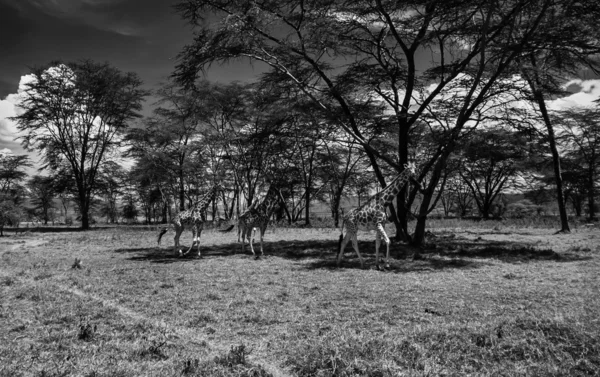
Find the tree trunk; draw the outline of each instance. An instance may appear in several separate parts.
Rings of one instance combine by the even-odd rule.
[[[590,221],[592,221],[596,219],[595,208],[595,200],[594,196],[595,192],[594,188],[594,166],[590,164],[591,168],[589,174],[589,182],[588,195],[589,217]]]
[[[543,118],[548,134],[548,139],[553,161],[553,167],[555,178],[557,203],[561,222],[561,228],[560,232],[569,233],[570,229],[568,222],[568,218],[563,190],[563,184],[560,160],[560,156],[557,148],[555,134],[545,103],[543,93],[535,88],[532,82],[530,80],[530,86],[533,92]]]
[[[396,234],[394,238],[398,241],[411,242],[411,238],[408,232],[408,222],[410,210],[406,205],[406,202],[408,190],[408,184],[401,187],[396,199],[396,211],[392,210],[392,219],[396,225]],[[406,114],[400,119],[398,142],[398,156],[400,165],[402,166],[408,162],[408,142],[409,137],[408,132],[409,128],[408,121]]]
[[[412,246],[420,247],[424,244],[427,217],[430,205],[435,193],[435,190],[441,178],[449,156],[455,148],[455,141],[451,140],[446,147],[433,168],[431,177],[428,186],[424,191],[417,218],[417,222],[413,236],[410,242]]]

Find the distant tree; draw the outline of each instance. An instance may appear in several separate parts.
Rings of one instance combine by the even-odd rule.
[[[563,140],[563,144],[566,145],[567,155],[584,177],[588,204],[588,214],[590,219],[596,219],[595,207],[596,208],[595,198],[597,194],[597,188],[596,184],[600,170],[600,110],[595,108],[573,108],[557,112],[553,122],[560,127],[559,133],[559,137]]]
[[[136,155],[149,154],[154,156],[154,160],[170,173],[177,184],[177,200],[180,212],[185,209],[186,199],[186,185],[190,183],[188,179],[195,174],[199,167],[195,162],[199,153],[200,132],[205,116],[205,99],[202,95],[195,91],[185,89],[175,83],[169,82],[159,88],[156,93],[159,99],[157,103],[158,107],[153,112],[153,116],[147,120],[145,129],[132,131],[129,138],[134,140]]]
[[[461,168],[459,173],[463,180],[469,188],[480,213],[483,218],[489,218],[498,195],[515,179],[520,163],[526,156],[526,142],[514,132],[490,129],[483,131],[475,131],[461,149]]]
[[[28,156],[24,155],[18,156],[0,153],[0,194],[7,195],[12,191],[14,191],[27,176],[26,168],[32,166]]]
[[[328,183],[330,187],[330,206],[335,227],[339,227],[341,201],[346,189],[350,184],[350,179],[360,168],[364,168],[366,161],[364,154],[355,142],[354,142],[346,135],[338,137],[333,133],[329,139],[325,140],[323,147],[326,152],[324,159],[325,165],[321,173],[328,177]]]
[[[34,206],[33,208],[41,213],[42,220],[46,226],[50,218],[51,211],[54,207],[53,201],[56,195],[55,178],[44,176],[36,175],[29,179],[27,184],[30,194],[31,202]]]
[[[61,210],[64,218],[65,224],[72,225],[73,218],[69,215],[69,208],[72,203],[77,203],[77,186],[69,168],[67,166],[58,169],[52,177],[53,179],[54,191],[58,197],[62,206]]]
[[[25,169],[32,165],[27,155],[18,156],[2,153],[0,153],[0,235],[3,235],[3,227],[6,225],[18,225],[23,215],[23,210],[20,206],[25,196],[25,189],[22,183],[27,176]]]
[[[22,143],[28,150],[37,150],[43,153],[46,168],[55,171],[67,166],[77,188],[77,197],[82,229],[89,229],[89,213],[93,194],[99,169],[107,157],[114,151],[130,121],[138,117],[142,99],[146,93],[140,87],[142,83],[135,73],[124,73],[106,63],[96,63],[89,60],[71,63],[53,62],[43,67],[32,69],[32,78],[20,92],[21,101],[18,105],[23,114],[11,118],[17,122],[18,129],[23,133]]]
[[[114,161],[106,161],[101,167],[98,174],[97,183],[96,194],[102,198],[102,202],[100,206],[100,211],[101,215],[106,217],[107,223],[117,223],[119,214],[118,205],[119,199],[124,192],[123,190],[125,186],[126,174],[127,174],[123,167]]]
[[[124,219],[128,220],[129,222],[134,221],[137,217],[139,212],[137,208],[135,199],[133,195],[127,194],[124,199],[125,199],[125,203],[122,208],[121,212]]]
[[[166,222],[169,217],[170,206],[169,195],[165,194],[169,187],[167,180],[170,175],[166,169],[160,167],[160,165],[151,160],[151,156],[146,156],[138,159],[136,163],[128,173],[128,179],[136,192],[148,223],[156,221]]]
[[[570,201],[577,217],[581,217],[583,214],[583,206],[588,195],[587,188],[588,190],[589,185],[586,178],[586,173],[578,166],[576,162],[573,162],[567,159],[563,159],[564,170],[562,173],[564,184],[564,195],[566,199]]]

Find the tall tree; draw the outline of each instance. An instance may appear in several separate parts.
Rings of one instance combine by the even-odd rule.
[[[568,78],[573,76],[577,77],[580,69],[587,68],[600,74],[600,61],[596,58],[600,52],[600,31],[597,26],[597,21],[600,16],[600,3],[592,0],[581,1],[577,0],[569,0],[552,3],[542,21],[539,34],[530,40],[531,48],[521,55],[517,60],[521,76],[527,81],[531,94],[529,98],[539,112],[541,121],[545,129],[545,135],[552,158],[557,203],[561,222],[560,232],[566,233],[570,232],[564,194],[561,161],[554,128],[550,112],[545,101],[566,92],[561,86]]]
[[[465,127],[485,100],[496,93],[498,83],[514,73],[513,62],[528,50],[548,12],[561,10],[563,0],[452,1],[444,0],[420,1],[377,0],[304,2],[289,0],[274,2],[250,2],[239,0],[186,0],[176,6],[182,16],[196,26],[195,41],[182,51],[175,75],[179,81],[192,85],[199,72],[213,63],[244,57],[263,62],[272,68],[274,74],[299,88],[324,111],[334,117],[337,125],[352,137],[364,149],[381,186],[387,184],[380,163],[402,171],[410,156],[410,133],[433,102],[447,86],[462,74],[467,74],[460,81],[463,93],[456,103],[453,122],[435,160],[422,164],[421,179],[429,174],[412,242],[419,246],[424,240],[426,219],[445,165]],[[360,126],[366,105],[384,104],[389,110],[396,129],[397,141],[395,150],[377,147],[373,140],[366,136]],[[408,208],[404,203],[407,188],[403,188],[397,197],[397,238],[410,238],[407,232]],[[434,52],[431,66],[419,67],[418,62],[426,51]],[[219,23],[200,23],[201,18],[211,12],[221,17]]]
[[[53,62],[46,66],[34,69],[31,73],[33,77],[20,92],[21,100],[19,106],[23,113],[13,118],[22,134],[22,143],[28,150],[37,150],[43,153],[46,168],[57,170],[62,166],[67,165],[75,181],[77,188],[77,196],[81,217],[81,229],[89,229],[89,214],[92,197],[96,184],[98,170],[109,154],[114,151],[130,121],[138,117],[142,99],[146,93],[140,87],[142,83],[135,73],[124,73],[106,63],[96,63],[88,60],[68,63]]]
[[[560,126],[559,134],[566,145],[567,155],[574,162],[584,179],[587,195],[589,214],[590,219],[596,219],[596,215],[595,210],[596,206],[595,199],[597,191],[596,184],[600,167],[600,111],[595,108],[572,108],[557,113],[554,122]]]

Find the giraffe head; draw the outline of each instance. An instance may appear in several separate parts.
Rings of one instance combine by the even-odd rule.
[[[403,171],[407,173],[405,174],[410,177],[410,176],[414,176],[416,173],[416,166],[414,162],[410,162],[404,165],[405,170]]]
[[[280,201],[283,201],[283,198],[281,192],[278,188],[275,187],[275,185],[271,184],[263,201],[263,202],[265,206],[266,212],[270,213],[274,208],[276,204]]]
[[[225,188],[221,182],[216,182],[213,186],[211,191],[216,195],[218,192],[222,192],[226,189]]]

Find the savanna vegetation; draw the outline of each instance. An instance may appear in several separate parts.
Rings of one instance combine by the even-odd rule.
[[[549,224],[499,223],[492,230],[487,222],[435,219],[420,260],[411,258],[412,250],[394,243],[392,268],[385,273],[374,269],[374,247],[369,234],[359,233],[360,246],[368,268],[361,269],[356,255],[348,253],[342,268],[336,268],[337,230],[279,228],[268,232],[264,258],[257,261],[242,253],[234,235],[205,229],[201,245],[203,258],[180,258],[170,247],[156,248],[155,229],[115,227],[97,228],[93,231],[23,232],[0,239],[0,376],[337,376],[540,375],[571,376],[597,375],[600,365],[600,334],[596,315],[600,308],[598,272],[600,230],[574,226],[571,234],[555,235]],[[186,232],[182,243],[191,244],[191,236]]]
[[[0,375],[54,376],[205,375],[223,376],[594,375],[600,368],[598,356],[598,173],[600,166],[600,110],[595,102],[568,107],[556,105],[583,73],[599,75],[600,3],[591,0],[263,1],[180,0],[173,9],[193,28],[194,40],[181,51],[169,80],[147,92],[137,74],[92,61],[54,62],[32,69],[32,79],[21,88],[17,122],[23,146],[42,155],[40,170],[30,176],[25,172],[33,166],[29,157],[0,154],[0,236],[0,275]],[[395,257],[389,272],[373,271],[371,235],[360,232],[360,246],[370,259],[363,271],[353,256],[339,269],[333,268],[339,227],[349,208],[360,205],[404,171],[408,163],[416,163],[417,173],[388,208]],[[224,187],[204,213],[207,228],[200,242],[203,258],[177,258],[170,246],[156,247],[156,227],[190,207],[216,183]],[[273,184],[284,198],[270,219],[276,231],[267,231],[267,257],[256,262],[239,253],[234,234],[221,234],[215,229],[234,222],[248,208],[261,200]],[[207,79],[210,66],[240,59],[259,66],[262,74],[246,82],[216,83]],[[152,108],[142,117],[144,103]]]

